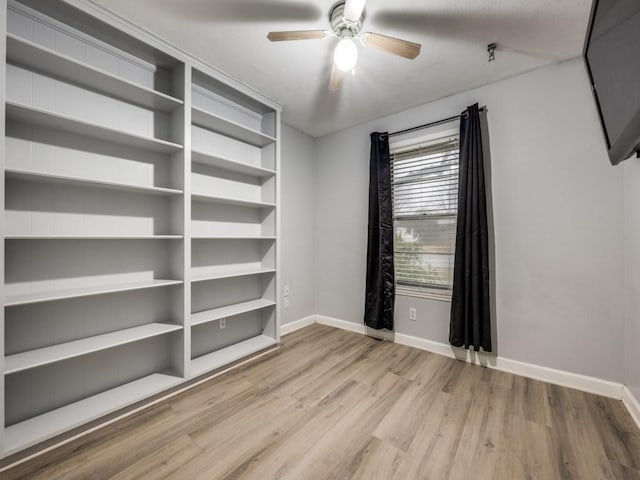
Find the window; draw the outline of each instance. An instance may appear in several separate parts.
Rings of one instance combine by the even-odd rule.
[[[459,136],[455,134],[421,143],[391,150],[392,193],[393,197],[395,273],[398,293],[418,295],[446,299],[450,298],[452,288],[457,214],[459,162]]]

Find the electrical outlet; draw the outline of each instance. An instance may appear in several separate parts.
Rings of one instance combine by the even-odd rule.
[[[289,285],[285,285],[284,288],[284,296],[286,297],[290,295],[290,287]]]
[[[219,327],[220,329],[224,329],[226,326],[226,318],[221,318],[219,321]]]
[[[288,308],[290,303],[290,299],[289,296],[285,296],[284,299],[284,308]]]
[[[417,313],[416,308],[410,308],[409,311],[409,320],[414,321],[416,321],[417,317]]]

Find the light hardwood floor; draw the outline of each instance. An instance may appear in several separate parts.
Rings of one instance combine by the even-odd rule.
[[[189,391],[1,474],[0,478],[57,479],[261,479],[367,479],[393,480],[434,479],[640,479],[640,432],[620,402],[465,363],[406,347],[315,324],[285,337],[279,350],[205,383]]]

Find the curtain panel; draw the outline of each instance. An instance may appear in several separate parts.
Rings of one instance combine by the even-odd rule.
[[[393,240],[394,232],[393,227],[390,156],[388,134],[375,132],[371,134],[369,201],[368,232],[366,286],[366,295],[364,321],[365,325],[375,329],[386,329],[393,330],[394,323],[395,280],[394,275]]]
[[[469,107],[461,116],[460,135],[459,179],[458,210],[452,300],[450,323],[450,344],[457,347],[473,348],[477,351],[481,348],[489,353],[492,349],[490,314],[489,252],[486,197],[481,125],[478,103]]]

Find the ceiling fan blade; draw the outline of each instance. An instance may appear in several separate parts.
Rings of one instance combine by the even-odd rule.
[[[344,73],[337,68],[335,64],[333,64],[329,84],[329,90],[334,91],[339,90],[341,86],[344,77]]]
[[[346,0],[346,1],[343,13],[343,17],[347,20],[353,22],[357,22],[362,15],[365,6],[366,0]]]
[[[404,58],[413,59],[419,55],[421,48],[421,44],[411,42],[383,35],[372,33],[365,33],[362,38],[362,42],[365,47],[369,47],[381,51],[404,57]]]
[[[321,30],[310,30],[306,31],[291,31],[269,32],[267,36],[268,39],[273,42],[282,41],[303,40],[310,39],[321,39],[325,38],[329,35],[327,31]]]

